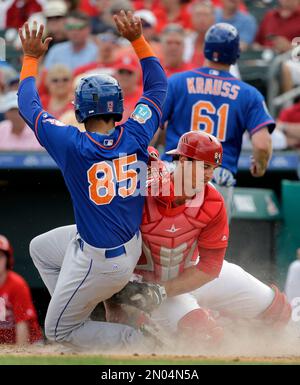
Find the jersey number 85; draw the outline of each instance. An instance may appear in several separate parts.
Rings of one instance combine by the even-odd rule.
[[[87,174],[89,185],[89,198],[97,205],[105,205],[110,203],[116,195],[116,182],[131,181],[125,185],[127,186],[118,187],[118,195],[124,198],[134,194],[137,186],[138,176],[138,172],[127,167],[138,161],[136,154],[126,156],[115,159],[111,162],[103,161],[96,163],[88,170]]]

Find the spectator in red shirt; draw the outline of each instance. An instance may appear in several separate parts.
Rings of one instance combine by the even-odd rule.
[[[126,121],[134,110],[135,106],[142,94],[142,89],[139,82],[140,78],[140,66],[135,57],[130,55],[125,55],[127,56],[122,56],[115,66],[115,72],[114,77],[118,80],[123,91],[124,103],[124,109],[122,121],[119,123],[121,124]]]
[[[169,24],[163,31],[161,36],[162,48],[162,63],[166,73],[168,77],[178,72],[186,71],[193,68],[189,63],[185,63],[183,59],[185,40],[185,31],[183,27],[177,24]]]
[[[291,43],[294,38],[300,36],[300,13],[299,0],[278,0],[280,6],[272,10],[267,13],[261,23],[256,38],[256,42],[265,47],[270,47],[278,53],[282,53],[291,49]]]
[[[56,64],[47,72],[46,79],[46,86],[48,90],[48,94],[44,94],[41,98],[41,101],[44,109],[46,110],[56,118],[59,119],[61,115],[65,113],[68,110],[75,110],[72,104],[73,94],[73,86],[72,82],[73,80],[72,71],[67,67],[61,64]]]
[[[42,340],[42,334],[37,319],[36,311],[33,305],[29,287],[23,278],[18,274],[12,271],[13,265],[13,250],[7,238],[0,234],[0,296],[1,300],[0,305],[1,307],[0,312],[1,316],[0,323],[0,344],[13,344],[24,345],[28,343],[33,343]]]
[[[11,6],[8,10],[6,16],[6,28],[13,28],[17,29],[23,26],[23,25],[29,18],[31,14],[39,12],[43,9],[37,0],[15,0]]]

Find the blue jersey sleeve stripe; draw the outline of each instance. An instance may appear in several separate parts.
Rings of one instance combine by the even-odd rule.
[[[159,113],[162,118],[162,112],[158,105],[153,101],[147,97],[143,96],[142,95],[141,99],[144,99],[150,102],[155,106]]]
[[[239,80],[238,78],[232,77],[223,77],[215,75],[203,73],[203,72],[195,70],[191,70],[191,72],[194,72],[203,76],[213,78],[224,80]]]
[[[249,131],[252,136],[253,134],[266,126],[271,125],[269,124],[273,124],[275,127],[275,123],[274,120],[270,119],[272,120],[265,121],[267,122],[261,123],[261,124],[257,126],[253,129]]]
[[[109,147],[104,146],[99,143],[91,137],[88,133],[89,132],[85,132],[86,136],[94,143],[100,147],[106,150],[111,150],[115,148],[118,144],[119,143],[121,138],[123,134],[124,129],[122,125],[121,128],[121,130],[118,138],[115,144]]]

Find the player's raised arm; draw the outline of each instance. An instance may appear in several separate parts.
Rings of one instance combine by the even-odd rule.
[[[142,28],[140,19],[132,15],[130,11],[126,12],[122,10],[118,15],[114,15],[114,19],[119,32],[122,36],[130,41],[141,63],[143,74],[143,95],[140,102],[145,103],[154,108],[161,117],[161,112],[163,104],[165,100],[167,89],[167,79],[166,75],[150,45],[145,39],[142,33]]]
[[[24,55],[22,68],[20,76],[19,101],[19,108],[22,116],[32,129],[35,123],[36,115],[41,108],[40,100],[35,85],[35,79],[38,73],[38,63],[40,58],[45,54],[52,38],[48,37],[44,42],[42,38],[44,30],[44,26],[40,25],[39,29],[35,21],[31,30],[31,32],[28,23],[25,23],[24,30],[19,29],[19,35],[22,45],[23,53]],[[25,87],[21,87],[26,80],[27,86]]]

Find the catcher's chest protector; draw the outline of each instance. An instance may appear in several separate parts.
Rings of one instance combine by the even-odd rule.
[[[190,204],[165,211],[161,207],[156,199],[152,197],[147,197],[144,212],[143,221],[141,226],[141,230],[143,238],[143,252],[136,268],[136,272],[143,275],[145,279],[163,282],[176,277],[186,268],[194,264],[198,257],[198,240],[201,236],[201,232],[215,215],[216,209],[219,210],[221,202],[216,202],[215,195],[212,190],[213,188],[208,184],[205,189],[205,194],[197,194]]]

